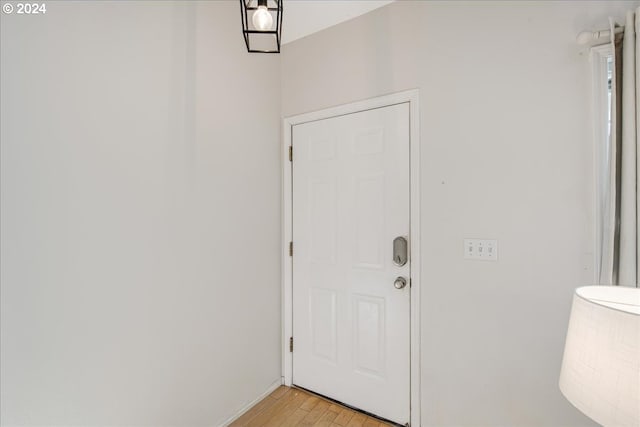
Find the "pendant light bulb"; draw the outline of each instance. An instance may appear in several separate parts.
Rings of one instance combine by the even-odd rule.
[[[266,31],[271,29],[273,24],[273,19],[271,14],[265,5],[259,5],[257,9],[254,13],[252,19],[253,24],[256,29],[260,31]]]

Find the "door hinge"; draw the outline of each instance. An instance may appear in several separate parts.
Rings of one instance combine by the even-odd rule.
[[[289,146],[289,161],[292,162],[293,158],[293,150],[292,146]]]
[[[289,256],[292,257],[293,255],[293,244],[292,240],[289,244]]]
[[[293,352],[293,337],[290,337],[289,344],[289,351],[292,352]]]

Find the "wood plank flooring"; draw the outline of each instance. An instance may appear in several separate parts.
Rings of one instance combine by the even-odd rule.
[[[264,426],[275,427],[285,426],[358,427],[387,427],[391,425],[381,421],[306,392],[302,390],[281,386],[264,399],[255,405],[230,425],[230,427],[260,427]]]

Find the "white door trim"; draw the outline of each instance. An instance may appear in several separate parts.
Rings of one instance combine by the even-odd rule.
[[[414,89],[388,95],[285,118],[283,120],[283,136],[282,157],[283,161],[282,200],[283,211],[282,220],[282,368],[282,383],[291,387],[293,359],[289,349],[289,339],[292,335],[293,320],[292,289],[293,282],[292,273],[292,260],[289,254],[289,243],[292,239],[292,172],[289,160],[289,148],[292,143],[292,127],[298,124],[409,102],[410,120],[410,267],[411,275],[410,330],[411,344],[410,349],[411,425],[420,427],[420,376],[420,290],[421,286],[420,273],[420,159],[419,110],[419,89]]]

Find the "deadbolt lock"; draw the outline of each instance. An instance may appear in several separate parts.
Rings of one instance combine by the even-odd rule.
[[[401,236],[397,236],[393,241],[393,262],[395,265],[400,267],[406,265],[408,258],[408,244],[407,239]]]

